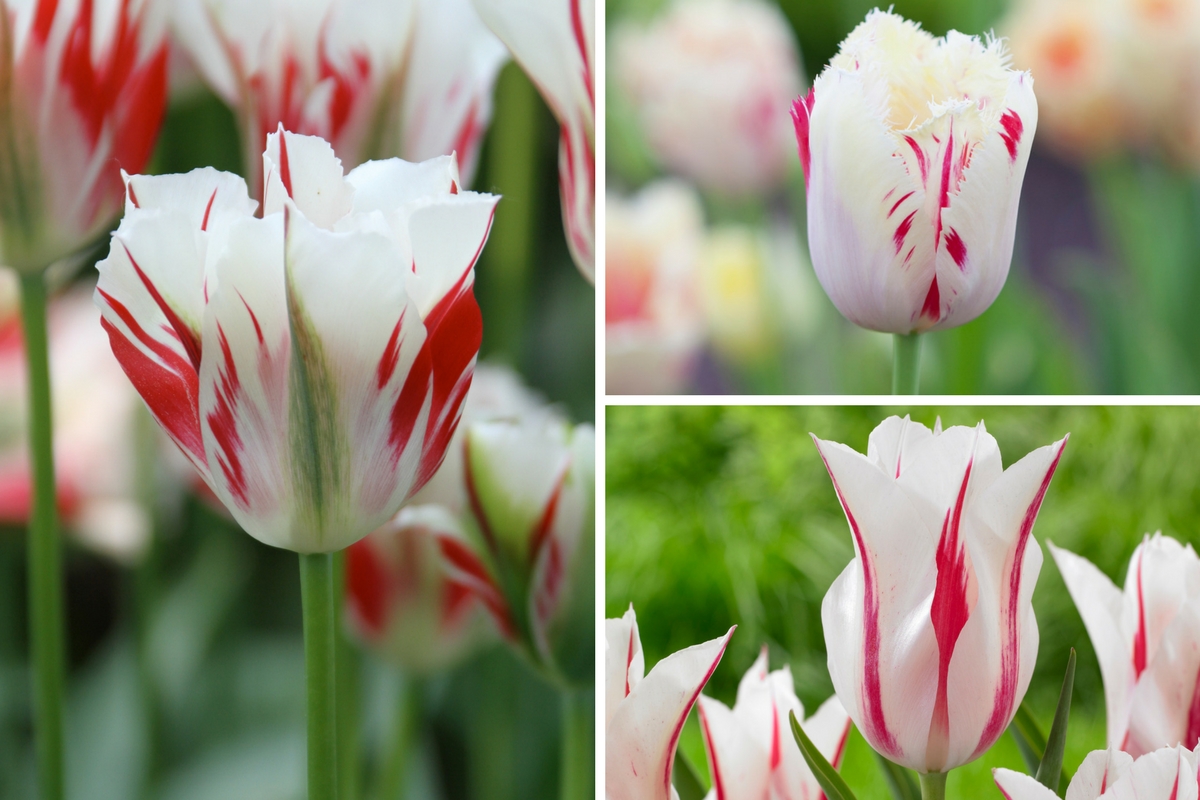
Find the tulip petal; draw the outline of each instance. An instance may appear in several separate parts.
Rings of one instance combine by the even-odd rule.
[[[1093,751],[1087,755],[1072,779],[1064,800],[1094,800],[1099,797],[1128,771],[1134,760],[1129,754],[1115,749]]]
[[[1129,727],[1121,748],[1135,757],[1160,747],[1180,744],[1186,747],[1195,747],[1200,739],[1200,610],[1192,604],[1180,609],[1163,635],[1155,656],[1134,687],[1130,699]]]
[[[896,416],[889,417],[879,424],[870,434],[867,457],[886,473],[898,479],[901,473],[911,462],[914,455],[925,447],[934,438],[934,434],[922,424],[913,422],[906,414],[903,418]]]
[[[771,754],[760,745],[753,728],[747,728],[736,710],[731,710],[719,701],[700,694],[697,704],[699,721],[707,755],[716,800],[756,800],[767,796],[771,771]]]
[[[1133,628],[1133,654],[1135,679],[1156,659],[1164,633],[1186,601],[1200,589],[1200,562],[1190,545],[1185,546],[1160,532],[1153,537],[1146,537],[1133,556],[1126,578],[1124,594],[1134,602],[1126,604],[1135,615],[1125,629]]]
[[[632,604],[622,618],[605,620],[606,646],[606,709],[605,728],[607,729],[613,716],[620,704],[640,682],[644,674],[644,658],[637,626],[636,616]]]
[[[1104,685],[1107,713],[1107,740],[1110,747],[1120,748],[1127,737],[1128,710],[1135,678],[1131,656],[1132,633],[1126,622],[1127,612],[1123,595],[1110,579],[1086,559],[1048,543],[1048,547],[1062,575],[1063,580],[1082,618],[1098,660]]]
[[[1054,792],[1044,786],[1031,776],[1003,768],[997,768],[992,770],[994,779],[1001,792],[1007,800],[1054,800],[1058,797]],[[1091,795],[1089,800],[1094,800],[1098,795]]]
[[[309,221],[321,228],[332,231],[337,221],[353,210],[354,187],[345,179],[341,161],[327,141],[315,136],[306,136],[284,131],[281,124],[278,131],[267,136],[267,146],[263,154],[264,194],[264,216],[281,212],[289,197]]]
[[[686,718],[703,687],[718,665],[735,628],[731,628],[724,636],[677,652],[661,660],[631,691],[613,715],[607,729],[605,753],[606,764],[605,771],[606,793],[610,800],[665,800],[673,795],[670,780],[676,747]]]
[[[1159,749],[1138,758],[1104,795],[1104,800],[1142,800],[1146,798],[1174,800],[1197,800],[1198,795],[1196,757],[1190,750],[1180,746]]]
[[[399,159],[368,161],[354,168],[346,177],[346,181],[354,188],[353,211],[364,213],[373,211],[388,212],[435,197],[457,194],[461,188],[458,166],[454,156],[446,155],[419,162],[412,162]]]

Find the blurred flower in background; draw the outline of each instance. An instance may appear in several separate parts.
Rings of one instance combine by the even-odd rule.
[[[610,193],[606,201],[606,338],[607,392],[618,394],[670,394],[680,392],[689,382],[704,335],[705,325],[699,290],[699,260],[705,248],[704,212],[698,195],[687,185],[672,179],[645,186],[634,198],[626,199]]]
[[[690,180],[707,192],[739,200],[780,189],[793,151],[787,109],[804,81],[794,38],[779,8],[760,0],[675,0],[664,14],[647,27],[615,27],[611,43],[615,74],[622,90],[630,97],[653,153],[666,168]]]

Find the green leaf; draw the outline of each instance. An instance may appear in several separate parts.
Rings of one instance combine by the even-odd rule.
[[[1058,791],[1062,774],[1062,763],[1066,740],[1076,663],[1076,653],[1072,647],[1070,654],[1054,719],[1047,740],[1046,748],[1035,777],[1040,783],[1054,791]]]
[[[892,762],[877,752],[875,753],[884,776],[896,800],[920,800],[920,789],[911,771]]]
[[[673,783],[678,794],[680,800],[703,800],[705,793],[699,777],[690,763],[684,756],[681,750],[677,749],[674,757]]]
[[[794,737],[807,764],[826,795],[827,800],[856,800],[855,796],[842,778],[815,746],[800,727],[794,712],[789,712],[789,719]]]
[[[1022,703],[1018,708],[1017,712],[1009,727],[1009,732],[1014,739],[1030,774],[1036,773],[1045,751],[1046,741],[1031,710],[1026,703]]]

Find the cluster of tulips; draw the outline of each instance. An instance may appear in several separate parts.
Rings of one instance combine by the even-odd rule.
[[[256,540],[300,553],[308,698],[308,798],[337,797],[336,570],[345,549],[347,613],[363,640],[416,670],[442,669],[461,652],[462,624],[481,615],[563,694],[570,734],[564,750],[564,797],[590,796],[594,439],[590,426],[573,426],[508,373],[492,369],[472,388],[484,321],[473,294],[474,270],[489,235],[499,196],[469,191],[499,69],[512,55],[537,86],[559,123],[561,208],[568,249],[586,280],[594,273],[594,4],[586,0],[364,0],[250,3],[239,0],[40,0],[3,4],[0,115],[6,145],[0,160],[0,262],[17,272],[22,322],[19,332],[5,294],[0,301],[0,353],[8,389],[27,391],[23,427],[0,463],[0,519],[29,522],[30,632],[39,797],[63,797],[64,623],[59,510],[90,540],[130,556],[149,533],[144,511],[121,490],[132,481],[127,441],[131,386],[187,463],[179,470]],[[143,175],[165,112],[170,48],[177,47],[238,118],[246,178],[208,167],[177,175]],[[47,297],[119,219],[94,283],[94,307],[55,301],[47,344]],[[53,390],[75,402],[52,407],[48,350],[55,351]]]
[[[1064,795],[1071,800],[1166,800],[1197,796],[1200,710],[1200,560],[1192,548],[1160,534],[1146,537],[1133,553],[1123,591],[1083,557],[1047,544],[1085,623],[1101,666],[1107,710],[1107,749],[1090,753],[1068,783],[1061,768],[1074,671],[1072,654],[1053,727],[1044,738],[1022,705],[1037,658],[1039,635],[1031,600],[1044,557],[1032,531],[1068,439],[1036,449],[1004,470],[997,442],[983,427],[929,427],[892,416],[871,432],[866,455],[840,443],[813,438],[849,526],[855,557],[830,586],[820,608],[833,695],[807,719],[787,668],[770,673],[766,649],[742,679],[733,710],[701,694],[735,631],[664,657],[647,675],[633,609],[605,624],[606,786],[610,800],[675,797],[671,777],[682,724],[696,704],[715,798],[848,798],[854,795],[837,773],[851,722],[883,760],[918,772],[921,797],[944,798],[947,772],[983,756],[1022,714],[1012,729],[1029,756],[1031,775],[997,768],[994,782],[1009,800],[1043,800]],[[893,771],[896,787],[898,797],[916,797],[918,788],[905,769]]]

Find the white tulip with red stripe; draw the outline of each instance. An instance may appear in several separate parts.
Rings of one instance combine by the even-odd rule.
[[[681,650],[661,660],[646,674],[635,614],[632,605],[622,618],[606,620],[605,679],[606,710],[605,779],[606,800],[672,800],[678,796],[670,781],[678,740],[688,714],[719,663],[734,629],[719,638]]]
[[[1108,746],[1139,756],[1164,746],[1194,746],[1200,739],[1200,559],[1191,547],[1159,533],[1145,538],[1132,555],[1123,591],[1086,559],[1052,545],[1048,545],[1084,622],[1097,655],[1105,689]]]
[[[821,607],[830,674],[839,699],[872,747],[892,761],[923,772],[943,772],[977,758],[1004,733],[1028,687],[1037,654],[1038,636],[1031,598],[1043,557],[1031,530],[1067,439],[1037,449],[1004,471],[997,443],[980,422],[976,428],[958,427],[933,431],[906,418],[890,417],[872,432],[866,457],[842,444],[814,439],[850,526],[856,557],[830,587]]]
[[[539,90],[560,124],[559,179],[563,218],[568,245],[577,265],[589,281],[594,280],[595,206],[595,119],[594,0],[472,0],[483,21],[505,44]]]
[[[1182,746],[1156,749],[1135,760],[1123,751],[1094,751],[1087,756],[1072,779],[1064,800],[1188,800],[1196,800],[1200,795],[1197,772],[1200,761],[1200,746],[1193,752]],[[1057,795],[1030,776],[1002,768],[993,770],[994,779],[1006,800],[1055,800]]]
[[[836,695],[829,698],[812,717],[805,719],[804,708],[795,694],[790,667],[769,673],[766,646],[739,684],[736,702],[732,710],[717,700],[700,695],[698,709],[713,785],[709,800],[816,800],[823,797],[823,791],[794,742],[788,713],[795,713],[798,722],[827,761],[836,768],[840,764],[850,728],[850,719]]]
[[[473,296],[474,267],[488,235],[497,197],[461,191],[452,156],[415,164],[395,159],[364,164],[346,176],[326,141],[281,131],[268,137],[264,217],[258,219],[242,178],[206,168],[183,175],[127,178],[127,211],[100,271],[96,296],[115,355],[154,415],[247,532],[266,543],[305,553],[338,551],[381,525],[436,471],[457,423],[481,339],[481,318]]]
[[[1012,255],[1019,196],[1037,122],[1037,106],[1030,74],[1012,70],[1000,39],[981,40],[953,31],[938,40],[897,15],[875,10],[849,36],[810,92],[794,103],[793,114],[807,191],[809,245],[816,275],[836,307],[853,323],[874,330],[903,334],[957,326],[976,318],[991,305],[1004,285]]]

